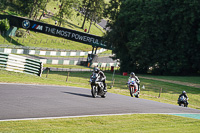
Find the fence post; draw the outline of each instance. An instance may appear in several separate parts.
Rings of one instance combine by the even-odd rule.
[[[162,92],[162,88],[160,88],[160,90],[158,98],[160,98]]]
[[[113,71],[112,80],[112,85],[110,87],[111,89],[114,85],[114,80],[115,82],[114,74],[115,76],[115,70]]]
[[[69,73],[70,72],[68,72],[66,80],[66,83],[68,81]]]
[[[47,67],[48,68],[46,68],[47,70],[46,79],[48,76],[50,68]]]

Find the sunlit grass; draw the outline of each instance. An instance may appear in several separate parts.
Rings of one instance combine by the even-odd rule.
[[[130,133],[134,132],[151,133],[160,132],[165,133],[174,132],[179,133],[187,131],[191,132],[195,132],[195,133],[199,131],[200,121],[196,119],[186,118],[176,116],[160,114],[134,114],[132,115],[110,116],[103,116],[99,117],[99,116],[76,118],[54,119],[40,120],[18,121],[14,121],[0,122],[0,131],[5,133],[16,132],[51,132],[66,133],[71,132],[75,133],[84,132],[95,132],[100,133],[104,132],[105,133],[109,132],[120,133],[125,132]]]

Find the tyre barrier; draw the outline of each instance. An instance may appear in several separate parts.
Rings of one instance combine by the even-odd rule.
[[[17,72],[31,74],[39,76],[41,76],[43,68],[43,63],[40,61],[33,59],[27,58],[22,56],[10,54],[0,52],[0,69],[4,70]]]

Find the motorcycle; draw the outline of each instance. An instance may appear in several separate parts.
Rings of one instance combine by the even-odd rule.
[[[131,97],[136,96],[134,97],[139,98],[139,93],[138,86],[136,82],[135,78],[131,78],[133,79],[129,80],[127,84],[128,84],[129,89]]]
[[[94,98],[98,97],[96,96],[98,95],[102,97],[103,98],[107,97],[106,96],[106,92],[104,92],[104,86],[103,82],[100,81],[100,77],[97,73],[93,73],[91,77],[89,83],[90,81],[91,87],[91,93]]]
[[[182,95],[179,99],[178,97],[178,102],[179,106],[186,107],[187,107],[187,98],[183,96]]]

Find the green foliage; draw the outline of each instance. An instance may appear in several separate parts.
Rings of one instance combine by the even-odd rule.
[[[113,21],[114,23],[116,19],[120,10],[120,8],[121,2],[124,0],[110,0],[108,5],[107,3],[105,7],[104,14],[103,13],[104,17],[109,19],[109,22],[107,26],[109,27],[112,23],[113,25]]]
[[[0,20],[0,27],[1,31],[6,31],[10,28],[9,21],[6,19],[2,19],[4,20]]]
[[[198,73],[200,70],[200,51],[200,44],[199,39],[200,37],[199,26],[200,15],[199,17],[200,9],[200,1],[180,0],[173,1],[173,0],[127,0],[121,3],[120,11],[115,22],[111,26],[112,31],[109,32],[106,37],[107,41],[114,49],[114,53],[116,53],[116,57],[121,60],[121,71],[133,71],[147,73],[151,67],[152,69],[151,73],[158,74],[162,74],[166,75],[173,74],[183,74]]]
[[[63,18],[66,17],[66,18],[70,18],[72,15],[73,9],[74,11],[73,7],[74,8],[76,9],[79,4],[79,0],[60,0],[61,4],[59,8],[59,12],[57,16],[59,18],[58,21],[58,26],[62,26],[60,25],[64,23],[64,22]]]
[[[5,9],[6,5],[5,7],[6,3],[6,0],[0,0],[0,9]]]
[[[87,20],[89,20],[91,22],[90,27],[92,23],[92,22],[96,22],[95,23],[100,21],[102,19],[103,15],[103,11],[105,3],[104,0],[83,0],[81,5],[80,6],[80,12],[85,15],[84,18],[82,26],[83,29],[84,27],[86,19]]]

